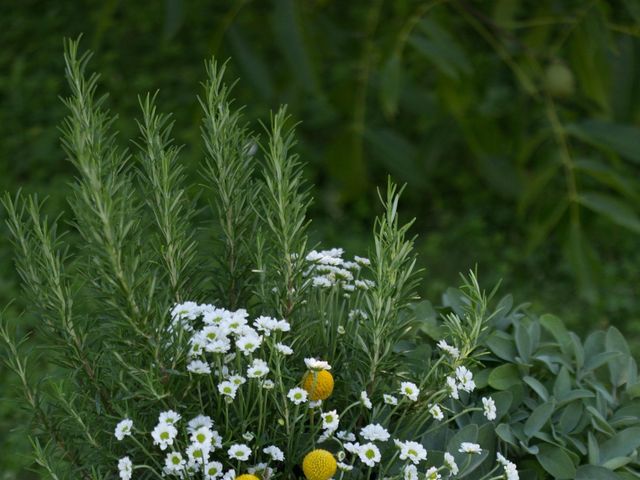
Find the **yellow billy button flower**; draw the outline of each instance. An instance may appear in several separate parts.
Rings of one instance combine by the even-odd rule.
[[[251,474],[243,474],[235,478],[235,480],[258,480],[260,479],[256,476]]]
[[[306,455],[303,461],[303,471],[307,480],[328,480],[336,473],[337,467],[337,462],[331,453],[322,449],[316,449]]]
[[[318,371],[314,370],[312,371],[308,371],[303,378],[303,387],[307,392],[311,401],[325,400],[332,394],[334,387],[334,380],[332,374],[326,370],[320,370]]]

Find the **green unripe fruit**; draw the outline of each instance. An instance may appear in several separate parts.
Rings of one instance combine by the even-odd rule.
[[[573,95],[575,91],[575,84],[574,77],[570,69],[565,65],[561,63],[553,63],[548,66],[545,72],[545,86],[550,95],[554,97],[568,97]]]

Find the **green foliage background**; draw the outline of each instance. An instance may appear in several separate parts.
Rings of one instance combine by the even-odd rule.
[[[102,73],[102,85],[112,94],[108,106],[121,115],[119,141],[136,137],[137,95],[160,89],[158,102],[162,110],[175,112],[177,140],[189,147],[182,153],[191,175],[201,179],[199,138],[200,112],[195,96],[205,75],[203,60],[213,54],[222,59],[229,58],[229,78],[240,78],[234,92],[251,121],[267,120],[269,111],[284,102],[300,124],[298,147],[315,195],[313,232],[329,246],[340,245],[360,252],[368,243],[376,186],[384,183],[387,172],[407,185],[403,211],[415,217],[421,261],[428,267],[425,296],[434,299],[457,280],[457,273],[477,264],[487,284],[503,279],[504,290],[562,316],[571,327],[583,332],[596,327],[616,324],[638,350],[640,304],[638,235],[640,231],[640,4],[639,0],[473,1],[362,1],[310,0],[125,2],[121,0],[45,2],[28,0],[2,2],[0,15],[0,190],[38,191],[51,197],[47,206],[53,214],[67,209],[61,194],[72,170],[60,147],[58,129],[65,110],[58,97],[65,93],[61,39],[84,33],[84,45],[97,53],[92,66]],[[3,384],[4,400],[0,413],[0,449],[18,454],[1,456],[2,478],[22,478],[20,450],[26,447],[23,433],[10,433],[16,417],[11,385]],[[0,305],[16,296],[16,277],[9,259],[9,246],[3,229],[0,242]],[[20,302],[10,305],[10,313],[22,311]]]

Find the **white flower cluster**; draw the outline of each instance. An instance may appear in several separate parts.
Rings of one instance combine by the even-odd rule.
[[[497,461],[503,466],[506,480],[519,480],[519,476],[516,465],[512,462],[507,459],[501,454],[497,452]]]
[[[330,288],[337,285],[344,291],[348,293],[355,291],[356,289],[365,290],[371,288],[375,285],[373,281],[359,278],[359,274],[361,269],[370,265],[370,260],[366,258],[355,256],[353,261],[347,261],[342,258],[344,250],[340,248],[335,248],[327,250],[319,251],[313,250],[307,254],[305,260],[311,264],[304,275],[310,279],[312,286],[318,288]]]
[[[464,366],[460,366],[456,368],[455,377],[451,376],[446,378],[446,387],[451,398],[459,399],[459,391],[472,392],[474,391],[476,386],[473,377],[472,372]]]
[[[211,459],[212,454],[222,449],[223,440],[219,433],[213,429],[214,424],[211,418],[205,415],[199,415],[189,421],[183,433],[188,437],[189,441],[185,450],[181,452],[174,443],[179,434],[179,424],[182,418],[179,413],[171,410],[160,413],[157,424],[151,433],[153,444],[158,446],[162,451],[169,449],[164,460],[163,475],[181,478],[193,478],[197,473],[204,474],[204,480],[232,480],[237,476],[234,470],[224,471],[222,462]],[[253,453],[252,449],[245,444],[232,444],[226,451],[226,457],[231,461],[248,461]],[[283,451],[274,444],[261,449],[269,462],[281,462],[285,459]],[[132,476],[133,465],[129,457],[123,457],[118,462],[118,469],[121,480],[130,480]],[[131,435],[132,425],[132,420],[126,419],[118,423],[115,430],[115,436],[120,440],[123,430],[127,432],[125,436]],[[267,479],[273,471],[268,467],[268,463],[260,463],[249,469],[250,472],[264,472]],[[253,439],[254,435],[247,432],[243,437],[248,441]]]
[[[223,380],[217,386],[219,392],[229,402],[235,398],[238,388],[246,382],[246,378],[261,380],[263,388],[271,388],[273,382],[264,378],[270,371],[267,362],[259,358],[254,358],[244,374],[230,372],[226,365],[239,354],[252,358],[262,346],[266,338],[290,331],[290,324],[285,320],[280,320],[266,316],[259,316],[250,324],[247,311],[243,309],[232,311],[205,304],[200,305],[193,302],[187,302],[174,306],[171,312],[172,320],[169,329],[175,331],[182,329],[190,333],[189,343],[190,347],[187,370],[195,374],[211,374],[213,366],[220,362],[209,363],[208,358],[218,356],[223,365],[222,370],[213,372]],[[283,355],[290,355],[294,352],[288,345],[276,341],[275,350]]]

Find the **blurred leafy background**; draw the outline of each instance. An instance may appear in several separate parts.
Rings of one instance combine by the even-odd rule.
[[[387,173],[407,185],[402,212],[417,219],[418,248],[427,271],[422,294],[436,299],[449,284],[458,284],[458,272],[477,264],[486,286],[503,280],[503,291],[512,291],[518,301],[531,301],[533,311],[553,311],[579,332],[614,324],[640,349],[640,249],[640,0],[341,1],[333,0],[169,0],[153,2],[11,0],[0,3],[0,190],[36,191],[49,196],[48,209],[56,214],[66,209],[64,193],[72,171],[60,148],[58,126],[65,113],[58,96],[65,94],[61,39],[84,33],[83,45],[96,53],[91,66],[102,74],[103,90],[110,92],[109,106],[120,115],[117,125],[122,143],[137,136],[138,94],[158,89],[161,108],[175,113],[177,139],[188,167],[197,177],[202,148],[199,139],[200,110],[195,96],[204,77],[203,60],[213,54],[228,61],[229,79],[239,78],[234,93],[252,125],[268,118],[268,111],[285,102],[300,123],[298,147],[315,188],[314,229],[327,246],[342,245],[357,253],[367,249],[371,218],[377,209],[376,186],[384,183]],[[23,431],[11,431],[19,416],[9,375],[2,369],[0,383],[4,399],[0,407],[0,451],[16,453],[0,456],[0,478],[27,478],[23,453],[28,445]],[[4,305],[17,296],[16,276],[10,261],[10,248],[2,225],[0,244],[0,304]],[[8,308],[13,315],[25,307],[20,298]]]

